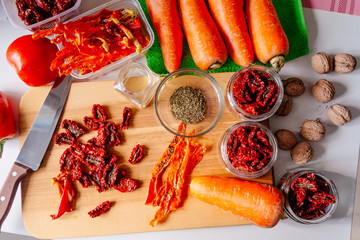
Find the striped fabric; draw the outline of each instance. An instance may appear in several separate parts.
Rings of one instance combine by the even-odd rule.
[[[302,0],[302,3],[303,7],[317,9],[334,12],[360,16],[360,0]]]

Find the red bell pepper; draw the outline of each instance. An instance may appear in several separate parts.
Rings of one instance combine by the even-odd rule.
[[[16,123],[13,110],[9,101],[9,100],[4,93],[0,92],[0,159],[2,154],[3,146],[7,139],[11,138],[15,135],[17,130],[16,125]]]
[[[58,211],[56,215],[54,214],[50,215],[53,220],[54,220],[62,216],[65,212],[69,212],[73,211],[72,204],[75,201],[77,193],[74,185],[69,174],[60,174],[57,178],[53,178],[52,180],[53,182],[52,183],[57,185],[59,194],[61,199],[60,201],[60,205],[58,209]]]

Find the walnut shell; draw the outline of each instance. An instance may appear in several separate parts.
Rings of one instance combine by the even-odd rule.
[[[292,132],[288,130],[284,129],[279,129],[275,134],[276,140],[277,138],[278,147],[283,150],[290,150],[297,144],[297,140],[295,134]]]
[[[333,62],[331,58],[327,53],[323,52],[318,52],[311,57],[311,63],[313,68],[317,73],[322,74],[332,71],[333,67]]]
[[[292,98],[286,94],[285,93],[281,104],[275,114],[279,116],[286,116],[291,112],[293,104]]]
[[[292,97],[296,97],[302,95],[305,91],[306,90],[305,86],[303,82],[300,78],[292,77],[283,81],[284,91],[286,94]]]
[[[331,122],[336,125],[339,126],[341,126],[350,121],[352,117],[351,111],[346,107],[343,105],[339,104],[335,104],[331,106],[330,107],[328,110],[328,116]]]
[[[303,121],[302,127],[300,133],[303,138],[310,141],[320,141],[324,136],[326,132],[326,129],[324,125],[318,120],[308,120],[304,122]]]
[[[325,79],[321,79],[316,82],[316,83],[312,88],[312,93],[316,100],[322,103],[326,103],[330,101],[334,98],[335,93],[335,89],[332,83]]]
[[[299,142],[291,151],[291,157],[294,163],[298,165],[303,165],[307,163],[313,158],[314,152],[313,148],[311,147],[310,143],[309,143],[305,141],[301,141],[303,142]]]
[[[334,70],[335,72],[344,74],[345,73],[349,73],[353,71],[354,71],[355,68],[357,63],[356,59],[351,55],[346,53],[339,53],[334,56]]]

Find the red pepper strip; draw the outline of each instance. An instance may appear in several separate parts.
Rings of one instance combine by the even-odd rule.
[[[203,156],[206,151],[205,147],[199,144],[195,143],[193,138],[186,138],[181,137],[174,147],[174,151],[169,159],[170,161],[169,168],[167,174],[166,180],[160,187],[151,203],[154,206],[161,206],[156,213],[154,219],[150,221],[150,225],[154,226],[163,221],[167,216],[171,212],[177,209],[182,205],[186,195],[187,189],[186,180],[188,175],[190,175],[193,169]]]
[[[14,113],[11,105],[9,100],[6,96],[5,94],[0,91],[0,159],[2,154],[3,149],[3,145],[4,145],[7,139],[11,138],[15,135],[17,130],[16,126],[16,122],[14,117]]]
[[[147,197],[145,204],[151,204],[154,200],[162,184],[162,175],[166,168],[170,163],[170,159],[174,153],[174,149],[176,145],[180,139],[180,137],[176,136],[174,136],[174,137],[165,151],[162,156],[158,161],[153,170],[152,171],[151,179],[150,179],[148,192]],[[177,132],[181,134],[185,132],[186,126],[185,124],[180,124]]]
[[[76,197],[76,190],[69,175],[65,174],[66,175],[59,176],[58,178],[54,178],[52,179],[57,185],[59,193],[61,196],[60,205],[58,209],[58,211],[56,215],[54,214],[50,215],[52,219],[53,220],[54,220],[62,216],[65,212],[69,212],[73,211],[72,204],[75,201]]]

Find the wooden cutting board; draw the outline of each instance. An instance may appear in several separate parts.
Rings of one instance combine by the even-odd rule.
[[[59,146],[54,144],[54,137],[51,141],[40,169],[25,179],[22,184],[22,207],[24,224],[29,233],[35,237],[48,239],[142,232],[236,225],[248,224],[249,223],[228,212],[202,202],[189,194],[184,204],[179,210],[172,212],[165,222],[155,227],[150,227],[149,222],[153,217],[158,208],[144,205],[151,173],[155,164],[167,147],[173,136],[162,127],[156,118],[152,102],[144,109],[137,108],[113,88],[114,81],[102,81],[98,82],[77,82],[72,84],[69,95],[55,133],[64,131],[59,127],[63,119],[70,119],[82,123],[83,116],[91,116],[91,109],[93,104],[99,104],[104,105],[110,116],[109,120],[119,124],[122,118],[122,111],[125,106],[133,108],[133,114],[129,129],[122,131],[122,145],[113,148],[113,152],[120,156],[120,166],[126,169],[130,177],[141,181],[141,187],[134,192],[122,193],[113,189],[98,193],[93,186],[85,189],[76,183],[78,194],[74,211],[66,214],[56,220],[51,220],[50,215],[56,213],[60,200],[55,186],[51,186],[50,182],[51,178],[57,176],[59,172],[59,158],[68,145]],[[219,153],[218,149],[220,138],[227,128],[240,120],[225,106],[224,113],[219,123],[212,131],[196,140],[207,147],[208,151],[202,160],[193,171],[192,176],[203,175],[233,176],[222,167],[219,161]],[[49,90],[49,86],[29,89],[20,102],[20,145],[22,145],[35,117]],[[146,146],[147,154],[141,162],[135,165],[128,164],[127,160],[132,149],[138,143]],[[90,218],[87,213],[105,200],[114,201],[113,205],[109,212],[97,218]],[[226,84],[232,73],[216,73],[212,74],[225,91]],[[266,183],[273,184],[273,175],[272,170],[264,176],[254,180]],[[80,141],[85,142],[96,134],[96,130],[81,136]]]

